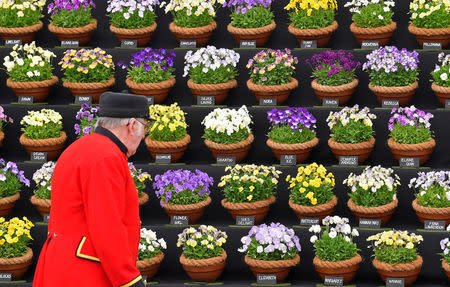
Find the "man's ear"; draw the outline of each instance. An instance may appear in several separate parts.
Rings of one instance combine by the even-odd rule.
[[[136,132],[133,130],[135,123],[136,125],[136,120],[134,119],[132,119],[128,122],[130,123],[126,126],[127,128],[127,133],[129,134],[133,134]]]

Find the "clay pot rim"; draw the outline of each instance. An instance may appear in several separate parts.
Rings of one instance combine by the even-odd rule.
[[[391,21],[389,24],[384,26],[372,28],[365,28],[357,26],[355,22],[354,22],[350,25],[350,29],[353,33],[358,34],[372,35],[386,33],[392,32],[396,29],[397,25],[395,21]]]
[[[43,23],[40,19],[39,22],[35,24],[29,26],[19,27],[1,27],[0,25],[0,33],[7,34],[17,34],[21,35],[35,32],[39,31],[43,26]]]
[[[315,256],[313,260],[313,264],[318,267],[327,268],[337,269],[342,268],[347,268],[356,265],[360,264],[362,262],[362,258],[358,252],[355,256],[349,259],[338,261],[329,261],[321,260],[319,257]]]
[[[166,203],[163,201],[159,201],[163,204],[163,208],[170,211],[188,211],[195,210],[208,206],[211,202],[211,198],[209,195],[206,199],[197,203],[184,205],[180,204],[172,204]]]
[[[412,203],[412,206],[414,210],[421,213],[432,214],[439,214],[437,215],[449,214],[450,216],[450,207],[444,207],[440,208],[428,207],[423,206],[418,203],[418,199],[416,198],[415,198]]]
[[[409,32],[415,35],[424,36],[434,36],[445,35],[450,34],[450,27],[444,28],[420,28],[413,25],[413,23],[410,23],[408,27]]]
[[[139,205],[142,205],[146,203],[149,199],[149,195],[147,193],[143,192],[141,192],[141,196],[139,198],[138,196]]]
[[[79,34],[89,32],[95,30],[97,27],[97,19],[93,18],[91,18],[91,22],[86,25],[78,27],[74,27],[68,28],[61,27],[54,25],[51,21],[48,25],[48,30],[53,33],[58,34]]]
[[[108,81],[102,82],[85,83],[77,82],[63,81],[63,86],[70,89],[86,89],[84,90],[91,89],[99,89],[109,87],[115,84],[115,77],[112,77],[107,80]]]
[[[306,206],[298,204],[293,202],[291,198],[289,200],[289,206],[295,211],[303,213],[309,213],[320,212],[328,210],[333,208],[337,205],[338,201],[338,199],[336,196],[332,196],[334,197],[329,201],[326,203],[314,206]]]
[[[265,200],[263,200],[252,202],[237,203],[229,202],[225,199],[222,199],[221,202],[222,206],[227,209],[232,210],[250,210],[263,208],[269,206],[275,202],[276,198],[273,194],[272,196]]]
[[[373,137],[368,141],[357,143],[341,143],[337,142],[332,138],[329,139],[328,142],[329,147],[333,149],[344,150],[353,150],[358,149],[373,148],[375,143],[375,138]]]
[[[16,202],[20,197],[20,191],[17,192],[13,194],[13,195],[2,198],[0,198],[0,205],[3,205],[8,204],[14,202]]]
[[[274,149],[281,150],[289,151],[293,151],[311,148],[316,146],[319,142],[319,138],[315,137],[311,140],[303,143],[290,144],[286,144],[278,143],[274,141],[270,138],[266,141],[267,146]]]
[[[406,263],[392,264],[387,263],[380,261],[379,260],[375,258],[372,262],[375,268],[380,270],[387,271],[395,272],[404,271],[411,271],[416,269],[421,268],[421,267],[423,263],[423,258],[419,255],[417,255],[417,257],[414,261]]]
[[[224,90],[233,88],[237,87],[237,82],[234,78],[230,81],[224,83],[210,84],[198,84],[189,79],[187,82],[188,88],[203,91],[213,91]]]
[[[206,267],[214,265],[217,265],[227,260],[227,254],[225,250],[222,250],[222,255],[210,258],[204,259],[194,259],[186,258],[183,252],[181,255],[179,260],[182,265],[196,267]]]
[[[156,255],[156,256],[149,259],[147,258],[142,260],[138,260],[136,263],[136,267],[139,268],[147,268],[154,265],[160,264],[164,258],[164,254],[165,253],[161,252]]]
[[[175,77],[172,77],[171,79],[155,83],[137,83],[133,81],[133,77],[126,78],[126,82],[127,86],[133,89],[146,90],[152,90],[169,88],[175,85],[176,81]]]
[[[442,262],[442,267],[445,271],[450,272],[450,264],[445,261],[447,260],[443,259]]]
[[[15,88],[25,88],[29,89],[36,88],[40,88],[49,87],[55,85],[59,80],[58,76],[52,75],[52,78],[47,80],[39,81],[22,82],[14,81],[9,78],[7,79],[6,84],[9,87],[14,89]]]
[[[231,24],[227,25],[227,31],[233,34],[246,36],[247,35],[256,35],[265,33],[273,31],[276,27],[276,24],[274,20],[269,24],[261,27],[251,28],[240,28],[232,26]]]
[[[398,150],[406,151],[417,150],[425,150],[434,148],[436,144],[435,140],[432,138],[429,140],[425,142],[416,144],[403,144],[395,142],[395,141],[392,137],[388,139],[388,145],[391,149]]]
[[[1,130],[0,131],[0,142],[3,141],[4,137],[5,137],[5,133]]]
[[[24,146],[39,147],[50,146],[54,146],[59,145],[65,143],[67,139],[67,134],[63,131],[61,131],[60,136],[56,138],[38,139],[28,139],[24,133],[20,136],[19,142]]]
[[[431,88],[434,92],[443,93],[450,93],[450,87],[445,87],[437,85],[435,82],[432,82]]]
[[[30,202],[31,200],[32,204],[42,207],[51,208],[51,199],[43,199],[39,198],[35,195],[32,195],[30,198]]]
[[[323,28],[315,29],[301,29],[293,27],[292,22],[288,27],[288,31],[292,34],[296,36],[320,36],[326,34],[332,33],[333,32],[338,28],[338,24],[336,20],[334,20],[332,24]]]
[[[280,92],[285,91],[292,90],[298,87],[298,80],[292,77],[291,76],[291,81],[288,83],[281,85],[263,85],[255,84],[251,78],[247,81],[247,85],[248,89],[254,92]]]
[[[352,211],[355,212],[367,214],[383,214],[390,211],[394,210],[398,205],[398,200],[397,198],[394,200],[386,204],[380,206],[370,207],[366,207],[355,204],[351,198],[350,198],[347,203],[348,208]]]
[[[115,24],[110,24],[110,31],[117,34],[129,35],[131,36],[136,35],[140,35],[150,33],[156,30],[157,26],[156,20],[152,25],[140,28],[128,29],[130,28],[120,28],[114,25]]]
[[[33,252],[31,248],[27,247],[27,251],[25,255],[19,257],[9,258],[0,258],[0,265],[14,265],[26,263],[31,263],[32,258],[33,256]]]
[[[374,92],[375,93],[388,93],[392,94],[401,93],[407,93],[416,90],[418,87],[418,82],[416,81],[411,84],[406,86],[395,86],[391,87],[387,86],[381,86],[373,85],[370,81],[368,86],[370,90]]]
[[[191,138],[189,134],[186,134],[183,138],[183,139],[176,141],[171,141],[165,142],[153,140],[148,136],[145,139],[145,144],[150,147],[157,148],[178,148],[187,146],[191,141]]]
[[[228,144],[221,144],[213,142],[207,139],[204,140],[205,144],[210,148],[216,149],[219,150],[233,150],[246,147],[250,145],[254,141],[254,137],[252,133],[250,133],[248,137],[244,140],[236,143]]]
[[[351,82],[344,84],[336,86],[328,86],[319,84],[317,79],[315,79],[311,82],[311,86],[314,90],[318,90],[318,91],[331,93],[332,92],[336,92],[334,93],[346,91],[356,88],[358,86],[359,80],[355,77]]]
[[[176,33],[190,35],[196,35],[210,32],[216,29],[217,25],[216,21],[213,20],[210,24],[204,26],[188,28],[184,27],[177,26],[173,20],[169,25],[169,29],[172,33]]]
[[[260,260],[251,258],[247,255],[245,255],[245,261],[248,265],[252,267],[267,268],[286,268],[296,266],[300,261],[300,257],[298,253],[296,253],[295,257],[291,259],[281,260]]]

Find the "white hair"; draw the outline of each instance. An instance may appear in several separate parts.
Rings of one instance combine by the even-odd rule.
[[[99,117],[95,125],[95,129],[97,126],[101,126],[108,129],[114,128],[127,125],[129,123],[130,119],[131,118],[119,118],[103,117]]]

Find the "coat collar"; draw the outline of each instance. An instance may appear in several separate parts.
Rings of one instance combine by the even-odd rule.
[[[126,156],[128,149],[127,151],[127,147],[120,141],[120,139],[115,136],[112,132],[105,128],[100,126],[97,126],[95,130],[95,133],[97,133],[107,137],[118,146],[118,147]]]

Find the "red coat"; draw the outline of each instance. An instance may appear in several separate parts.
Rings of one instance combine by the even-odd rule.
[[[128,168],[125,146],[108,130],[99,127],[95,133],[83,137],[72,144],[61,155],[56,165],[52,181],[52,204],[48,229],[48,237],[41,251],[33,282],[34,287],[79,287],[144,286],[140,274],[136,266],[141,225],[139,215],[138,193]]]

